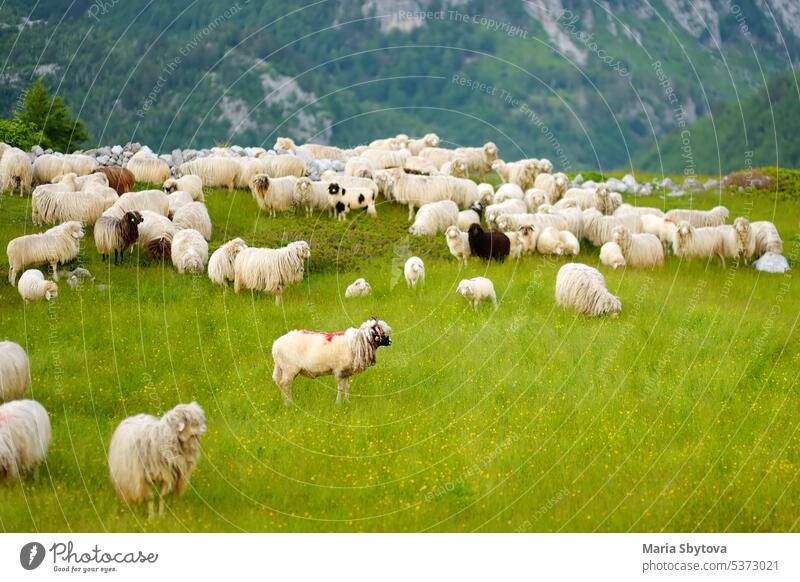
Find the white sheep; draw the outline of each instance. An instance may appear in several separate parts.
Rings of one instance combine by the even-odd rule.
[[[250,185],[251,193],[261,209],[269,210],[270,217],[275,217],[278,211],[286,211],[291,210],[296,207],[295,186],[297,178],[293,176],[289,176],[278,178],[271,178],[266,174],[258,174],[252,178]]]
[[[614,269],[625,266],[626,264],[625,259],[619,246],[616,242],[611,241],[603,244],[600,250],[600,260],[602,264],[610,266]]]
[[[181,176],[192,175],[199,176],[204,186],[213,187],[226,188],[231,192],[235,187],[241,167],[235,159],[218,156],[209,156],[211,157],[198,158],[181,164],[177,173]]]
[[[65,154],[64,160],[72,172],[79,176],[84,176],[89,175],[96,171],[98,167],[98,163],[93,157],[83,154]]]
[[[648,216],[650,215],[660,217],[664,217],[664,212],[658,208],[650,207],[635,206],[625,203],[616,208],[613,215],[617,216],[629,214],[634,214],[640,216]]]
[[[408,220],[413,220],[415,209],[429,203],[445,200],[452,200],[465,209],[478,200],[473,200],[466,205],[462,205],[463,199],[469,197],[470,183],[476,199],[477,197],[477,185],[470,180],[465,180],[448,176],[429,176],[400,174],[388,175],[388,188],[391,198],[398,203],[407,205],[409,209]],[[466,190],[461,193],[462,185]]]
[[[453,256],[466,265],[471,254],[468,233],[461,231],[459,226],[449,226],[445,232],[445,238],[449,251]]]
[[[123,213],[134,211],[142,211],[146,210],[160,214],[164,216],[169,216],[169,200],[168,196],[165,192],[158,190],[142,190],[144,191],[130,192],[126,193],[119,197],[112,207],[114,211]]]
[[[640,216],[640,222],[642,226],[642,232],[657,236],[661,242],[665,250],[672,247],[676,229],[676,224],[670,219],[665,216],[659,216],[646,214]]]
[[[522,214],[504,214],[497,217],[495,221],[497,228],[504,231],[516,229],[524,225],[530,225],[535,227],[541,231],[545,228],[552,227],[558,230],[568,230],[569,225],[567,219],[559,214],[528,213]]]
[[[373,140],[369,145],[369,149],[390,150],[398,150],[403,148],[403,140],[399,139],[395,137],[387,138]]]
[[[528,212],[537,212],[540,207],[551,204],[549,197],[545,191],[537,188],[531,188],[526,190],[523,198],[528,208]]]
[[[613,240],[619,247],[624,257],[626,265],[635,268],[649,268],[662,267],[664,263],[664,253],[662,243],[656,235],[646,233],[636,234],[631,233],[629,229],[624,226],[616,226],[612,232]]]
[[[332,160],[344,160],[348,157],[345,151],[337,147],[308,143],[298,146],[293,141],[291,138],[278,137],[273,148],[274,150],[289,151],[302,156],[306,156],[313,160],[327,159]]]
[[[566,191],[562,199],[554,204],[557,209],[568,205],[574,204],[582,210],[594,208],[606,215],[612,214],[615,206],[610,191],[602,185],[595,188],[571,188]]]
[[[720,231],[715,227],[693,227],[687,220],[678,223],[673,242],[673,250],[675,255],[686,259],[697,258],[709,258],[716,255],[724,266],[723,242]]]
[[[86,225],[92,225],[99,219],[103,212],[116,203],[117,196],[114,190],[110,188],[103,188],[103,192],[94,191],[58,192],[38,186],[33,193],[31,203],[32,221],[34,225],[49,224],[56,224],[68,221],[78,221]],[[114,194],[109,197],[108,192]]]
[[[225,243],[212,253],[208,263],[208,276],[211,281],[218,285],[226,285],[228,281],[234,281],[234,263],[236,258],[241,251],[248,247],[242,238],[235,238]]]
[[[409,139],[407,143],[407,147],[414,156],[418,156],[425,147],[436,148],[440,145],[440,138],[434,133],[428,133],[423,138],[417,139]]]
[[[416,288],[417,284],[421,283],[423,287],[425,283],[425,267],[422,259],[416,256],[412,256],[404,263],[404,275],[408,288]]]
[[[329,209],[332,213],[336,201],[330,190],[331,182],[325,181],[313,181],[307,177],[301,177],[296,180],[294,188],[294,204],[305,208],[308,218],[313,214],[314,210],[322,210]]]
[[[158,261],[171,260],[172,252],[172,241],[178,230],[172,221],[160,214],[149,211],[143,211],[140,213],[141,221],[138,225],[138,245],[146,250],[151,259]]]
[[[79,252],[80,242],[84,235],[83,227],[78,221],[70,221],[49,229],[43,233],[26,235],[13,239],[7,244],[7,253],[9,264],[8,280],[14,286],[17,273],[25,267],[43,264],[49,264],[53,272],[54,279],[58,280],[57,265],[67,263],[76,258]]]
[[[193,202],[191,194],[185,191],[176,190],[168,194],[169,212],[169,217],[173,216],[176,211],[183,206],[184,206]]]
[[[349,158],[345,165],[344,173],[348,176],[367,178],[372,178],[374,172],[376,168],[375,167],[368,157],[360,156]]]
[[[487,223],[490,227],[495,225],[495,222],[498,217],[502,215],[513,214],[522,214],[527,213],[527,206],[523,200],[513,199],[497,204],[492,204],[486,207],[484,214]],[[506,230],[511,230],[510,228]]]
[[[522,254],[531,254],[536,251],[538,232],[532,225],[523,225],[516,230],[503,233],[508,237],[510,244],[510,256],[515,259],[519,259]]]
[[[128,506],[147,502],[149,520],[155,519],[154,506],[155,489],[158,488],[159,516],[164,514],[164,497],[170,493],[176,496],[182,495],[189,486],[191,476],[198,462],[200,454],[200,438],[207,430],[204,411],[195,401],[188,404],[179,404],[160,418],[145,414],[129,417],[122,421],[116,429],[109,444],[108,459],[111,481],[120,500]]]
[[[343,395],[345,400],[349,400],[350,377],[361,372],[376,364],[376,350],[382,346],[392,346],[391,327],[384,321],[373,318],[364,322],[357,328],[349,328],[342,332],[319,332],[304,330],[293,330],[276,339],[272,346],[272,354],[274,362],[273,379],[280,389],[285,403],[289,404],[292,400],[292,383],[298,375],[313,378],[326,375],[334,375],[337,383],[337,404],[341,402]]]
[[[540,215],[545,214],[550,214],[563,217],[566,221],[567,225],[566,229],[579,239],[584,236],[584,224],[583,213],[579,208],[570,206],[557,209],[547,204],[540,205],[536,214]]]
[[[32,301],[37,301],[41,299],[50,300],[57,298],[58,294],[58,285],[53,281],[45,280],[44,274],[40,271],[36,269],[29,269],[24,271],[19,280],[17,287],[18,292],[26,304]]]
[[[184,229],[177,232],[173,237],[171,245],[171,256],[172,262],[179,274],[190,273],[202,273],[208,260],[208,244],[201,233],[193,229]]]
[[[622,308],[621,300],[607,290],[603,276],[597,269],[578,263],[568,263],[560,268],[557,275],[555,291],[555,299],[557,304],[565,308],[570,308],[589,316],[598,316],[608,314],[615,318]]]
[[[17,343],[10,341],[0,341],[0,401],[13,400],[21,398],[30,386],[30,368],[29,359],[25,350]]]
[[[33,164],[33,175],[34,181],[38,184],[48,184],[58,177],[71,172],[71,166],[64,160],[63,156],[57,156],[53,154],[45,154],[36,158]]]
[[[235,188],[248,188],[252,177],[258,174],[267,174],[267,165],[266,158],[234,158],[239,165],[239,170],[235,182]]]
[[[458,213],[458,218],[456,223],[459,229],[466,232],[473,223],[477,223],[480,224],[483,213],[483,207],[481,203],[476,203],[466,210],[463,210]]]
[[[671,219],[674,223],[686,222],[695,227],[711,227],[725,224],[729,216],[729,212],[727,208],[723,206],[718,206],[708,211],[700,210],[674,209],[667,212],[666,216]]]
[[[642,223],[640,217],[636,215],[610,216],[605,216],[597,208],[590,208],[583,211],[583,223],[584,237],[590,241],[593,245],[599,247],[603,244],[612,240],[613,236],[613,229],[618,226],[623,226],[629,229],[633,233],[640,233],[642,230]]]
[[[567,190],[569,183],[569,179],[565,174],[561,173],[552,174],[548,173],[540,173],[535,179],[534,184],[534,188],[541,190],[546,194],[549,203],[554,204],[563,197]]]
[[[469,178],[469,173],[466,160],[457,157],[452,160],[447,162],[441,166],[440,171],[443,175],[447,175],[462,178]]]
[[[277,178],[289,176],[293,176],[298,178],[306,175],[307,168],[305,160],[300,157],[292,155],[272,155],[265,153],[255,156],[263,162],[264,172],[272,178]]]
[[[17,193],[22,196],[30,192],[33,180],[33,166],[27,154],[18,148],[12,147],[5,150],[0,159],[0,190]]]
[[[304,263],[310,256],[310,247],[306,241],[296,241],[281,249],[259,248],[247,248],[240,251],[234,262],[234,289],[237,294],[242,289],[247,289],[271,293],[275,295],[276,304],[280,304],[283,291],[291,284],[302,281],[304,274]]]
[[[371,292],[371,287],[367,281],[363,278],[358,278],[345,289],[345,298],[362,297],[369,295]]]
[[[461,280],[457,286],[456,293],[468,300],[473,309],[477,309],[479,304],[483,301],[491,301],[495,310],[498,306],[497,299],[492,281],[484,277],[473,277],[475,278]]]
[[[456,148],[454,151],[458,157],[464,158],[469,172],[478,174],[482,176],[492,171],[492,164],[497,159],[498,153],[498,147],[492,142],[487,142],[481,148],[468,147]]]
[[[459,209],[455,202],[447,200],[422,205],[416,215],[415,220],[408,232],[413,235],[434,235],[447,229],[448,227],[458,223],[459,217]]]
[[[767,252],[782,254],[783,250],[783,243],[777,229],[773,223],[768,221],[756,221],[750,223],[751,237],[753,241],[752,248],[748,246],[748,253],[750,257],[754,256],[759,257]]]
[[[428,175],[436,175],[440,173],[439,168],[437,167],[429,160],[420,156],[409,156],[404,161],[403,169],[407,174]]]
[[[203,182],[200,176],[190,174],[186,174],[179,178],[171,178],[165,181],[163,185],[164,191],[168,193],[173,193],[177,191],[181,191],[188,192],[191,196],[193,201],[204,202]]]
[[[34,478],[38,479],[38,468],[46,459],[51,439],[51,426],[47,412],[41,404],[33,400],[13,400],[0,406],[0,481],[17,481],[25,472],[34,471]]]
[[[365,158],[372,165],[373,171],[380,169],[397,168],[402,168],[406,159],[412,154],[407,150],[403,150],[393,151],[377,149],[369,149],[363,153],[361,157]]]
[[[450,161],[456,157],[456,153],[454,150],[437,147],[424,147],[416,155],[428,160],[437,168],[441,168],[446,163]]]
[[[534,160],[521,160],[514,162],[508,162],[498,159],[493,162],[491,168],[501,178],[502,182],[519,185],[524,191],[533,187],[536,175],[535,170]]]
[[[577,256],[580,251],[580,244],[576,235],[569,230],[559,230],[558,235],[561,243],[563,254],[566,255]]]
[[[202,202],[191,202],[177,209],[172,217],[172,221],[178,229],[193,229],[201,233],[204,238],[209,241],[212,235],[212,227],[211,220],[206,207]]]
[[[564,250],[559,233],[559,229],[549,226],[541,230],[538,236],[536,246],[536,250],[539,254],[546,255],[552,254],[556,255],[560,255],[564,254]]]
[[[170,169],[167,163],[150,152],[142,149],[132,156],[125,166],[134,176],[137,182],[144,182],[154,184],[163,184],[170,176]]]
[[[510,199],[524,200],[525,194],[519,185],[510,183],[506,183],[501,185],[497,190],[493,196],[492,201],[493,204],[498,204]]]

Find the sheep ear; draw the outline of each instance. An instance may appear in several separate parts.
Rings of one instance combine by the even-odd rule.
[[[45,293],[45,297],[48,302],[51,298],[51,293],[48,289]]]
[[[178,432],[183,432],[183,431],[185,428],[186,424],[184,420],[180,420],[178,426]]]

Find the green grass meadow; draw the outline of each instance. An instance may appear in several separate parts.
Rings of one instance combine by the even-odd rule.
[[[682,262],[671,256],[662,271],[602,269],[610,290],[622,299],[623,311],[618,319],[591,319],[558,309],[553,299],[556,270],[567,260],[537,256],[491,265],[475,259],[463,269],[449,256],[443,237],[408,237],[406,209],[383,202],[375,220],[359,213],[346,222],[291,214],[272,220],[260,212],[248,192],[210,190],[206,200],[214,225],[211,250],[238,235],[254,246],[276,246],[302,237],[311,244],[312,256],[305,281],[289,289],[278,307],[270,295],[239,294],[133,254],[120,267],[101,262],[89,228],[78,260],[97,280],[73,291],[62,280],[57,301],[26,305],[5,279],[7,258],[0,256],[0,337],[26,346],[32,365],[32,393],[50,412],[54,439],[41,477],[0,487],[0,531],[203,531],[800,531],[800,340],[800,294],[795,274],[768,275],[743,266]],[[143,412],[158,414],[193,399],[206,410],[209,431],[202,440],[203,454],[186,495],[169,501],[165,518],[148,522],[145,508],[121,507],[109,482],[105,451],[115,426],[127,416]],[[291,328],[337,331],[360,323],[374,313],[394,328],[394,346],[378,350],[378,365],[351,380],[351,403],[336,407],[334,378],[296,379],[293,406],[286,408],[272,379],[271,341]],[[774,220],[784,240],[786,256],[796,263],[800,249],[800,201],[761,195],[696,196],[693,207],[729,206],[732,216]],[[0,195],[0,246],[33,228],[30,223],[30,200]],[[500,308],[474,311],[454,291],[460,279],[480,275],[493,279]],[[402,263],[413,253],[426,261],[427,283],[423,290],[408,291],[402,276]],[[360,275],[374,287],[371,297],[344,300],[344,288]],[[650,197],[636,201],[647,206],[687,207],[690,199]],[[598,266],[598,250],[586,247],[577,260]]]

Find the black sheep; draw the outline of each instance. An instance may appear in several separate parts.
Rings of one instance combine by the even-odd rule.
[[[504,233],[492,231],[485,233],[479,224],[474,223],[469,227],[468,235],[471,254],[488,260],[492,259],[503,262],[510,252],[510,240]]]

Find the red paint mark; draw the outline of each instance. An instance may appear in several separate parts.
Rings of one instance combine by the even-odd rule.
[[[319,335],[323,335],[327,342],[331,342],[334,337],[343,336],[345,332],[341,331],[337,332],[325,332],[305,330],[296,330],[304,334]]]
[[[668,217],[664,217],[664,222],[671,222],[669,223],[674,222]]]

